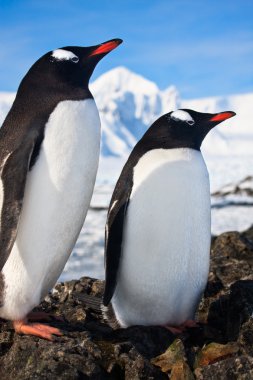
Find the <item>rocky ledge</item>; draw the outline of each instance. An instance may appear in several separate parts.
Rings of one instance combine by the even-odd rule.
[[[88,278],[57,284],[53,291],[37,309],[63,316],[64,321],[52,321],[51,325],[58,327],[65,333],[62,337],[58,337],[52,342],[29,336],[21,336],[14,333],[9,322],[0,321],[0,380],[71,379],[126,379],[130,380],[141,379],[201,379],[216,380],[253,379],[253,227],[243,233],[233,232],[225,233],[213,239],[212,245],[210,274],[207,287],[197,313],[198,327],[188,329],[178,337],[161,327],[147,327],[137,326],[126,329],[113,330],[104,323],[100,313],[86,307],[82,299],[83,293],[101,297],[103,290],[103,281]]]
[[[253,206],[253,176],[247,176],[236,184],[228,184],[224,186],[219,190],[213,193],[212,194],[212,208],[220,208],[228,206]]]

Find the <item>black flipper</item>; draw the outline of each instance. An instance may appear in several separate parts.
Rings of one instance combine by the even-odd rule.
[[[132,176],[133,166],[126,165],[123,170],[114,190],[110,204],[107,218],[105,242],[105,273],[106,271],[105,280],[105,289],[103,299],[103,303],[106,307],[109,304],[115,290],[122,249],[122,244],[124,225],[129,200],[132,188]]]
[[[0,271],[1,271],[9,256],[15,241],[17,235],[18,225],[24,194],[27,173],[29,169],[31,158],[36,141],[35,137],[30,133],[24,140],[14,151],[7,155],[1,170],[1,177],[3,188],[3,200],[1,213],[0,236]]]

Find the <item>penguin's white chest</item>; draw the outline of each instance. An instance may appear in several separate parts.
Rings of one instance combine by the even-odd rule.
[[[201,153],[195,150],[182,148],[165,150],[158,149],[147,152],[139,161],[134,169],[133,178],[133,185],[126,217],[123,240],[123,247],[117,286],[112,300],[112,304],[117,317],[122,326],[137,324],[149,325],[166,324],[177,325],[194,316],[195,309],[206,284],[209,267],[210,233],[210,194],[208,173]]]
[[[94,186],[98,164],[100,144],[100,122],[97,109],[93,98],[82,101],[64,101],[58,104],[46,124],[44,137],[36,163],[28,174],[26,183],[24,200],[20,219],[17,238],[9,258],[4,267],[3,272],[6,284],[4,305],[0,312],[0,316],[9,319],[21,318],[34,307],[55,283],[61,272],[74,246],[84,221],[90,202]]]

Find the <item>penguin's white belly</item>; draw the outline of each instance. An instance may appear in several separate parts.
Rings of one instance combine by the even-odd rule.
[[[97,109],[93,98],[82,101],[64,101],[59,103],[51,115],[45,128],[45,136],[36,163],[28,174],[26,183],[24,200],[19,224],[17,238],[10,255],[3,269],[5,288],[4,304],[0,311],[0,316],[7,319],[16,319],[23,318],[47,293],[57,280],[73,248],[84,222],[93,191],[98,164],[100,141],[100,122]]]
[[[123,240],[123,247],[117,285],[112,301],[113,308],[120,324],[125,327],[136,324],[149,325],[177,325],[194,317],[195,310],[206,284],[209,267],[210,237],[210,194],[208,173],[201,153],[195,150],[182,148],[166,150],[160,149],[150,151],[141,158],[134,169],[133,187],[127,212]]]

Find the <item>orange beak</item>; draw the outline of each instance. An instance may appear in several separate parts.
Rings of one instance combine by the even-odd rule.
[[[220,122],[232,117],[236,115],[236,113],[231,111],[229,111],[225,112],[219,113],[212,117],[209,121],[218,122]]]
[[[89,56],[94,56],[100,54],[105,54],[111,51],[120,45],[123,41],[120,39],[116,39],[108,41],[104,43],[103,43],[97,47],[93,51]]]

